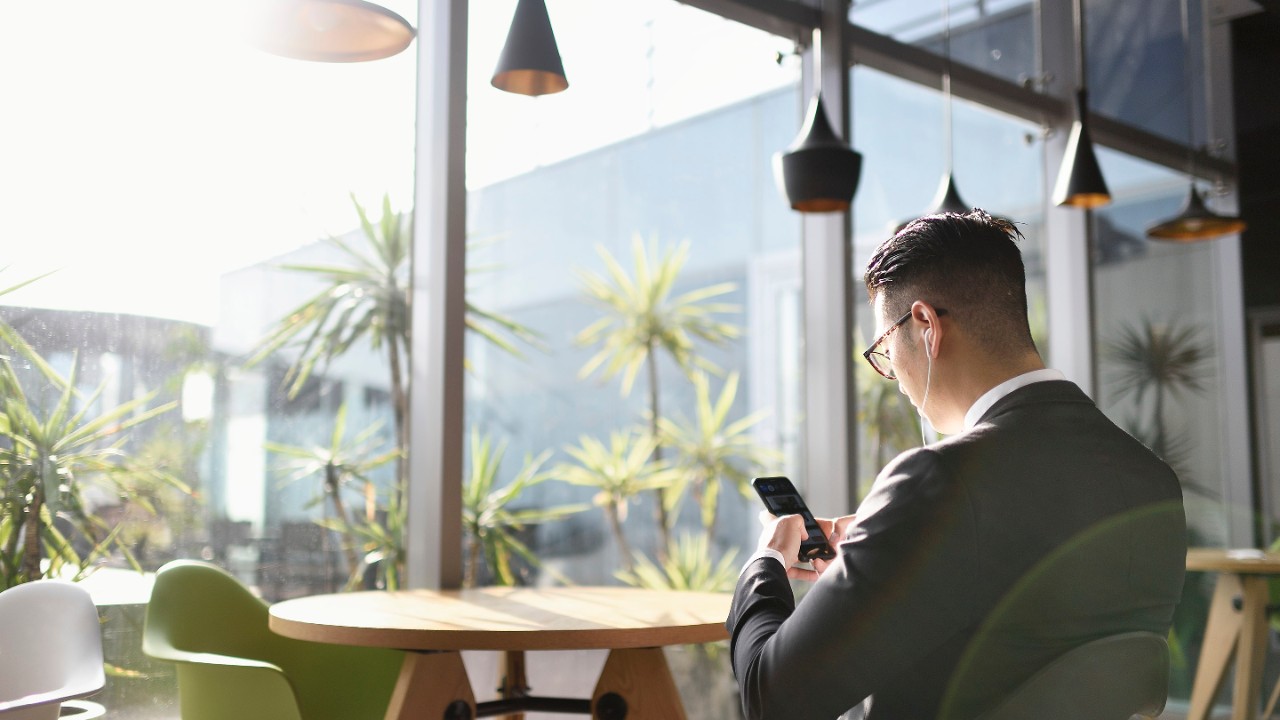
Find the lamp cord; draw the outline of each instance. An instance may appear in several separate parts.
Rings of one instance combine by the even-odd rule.
[[[954,172],[954,157],[951,76],[952,69],[951,50],[950,0],[943,0],[943,9],[944,31],[943,39],[944,45],[944,71],[942,81],[944,97],[945,143],[947,170],[949,178]]]
[[[1074,25],[1077,53],[1078,87],[1082,89],[1087,87],[1087,75],[1084,18],[1083,4],[1085,0],[1075,0],[1073,5]],[[1087,112],[1087,108],[1082,108],[1082,111]]]

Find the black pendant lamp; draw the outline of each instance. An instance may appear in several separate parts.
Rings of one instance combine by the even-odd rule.
[[[944,132],[947,169],[942,181],[926,215],[934,215],[948,213],[966,214],[972,209],[959,196],[954,177],[953,98],[951,88],[951,57],[949,8],[950,0],[943,0],[944,40],[944,62],[943,83],[944,105]],[[898,225],[894,230],[895,234],[905,228],[912,220],[908,220]]]
[[[1104,206],[1112,201],[1095,154],[1088,128],[1087,78],[1085,61],[1086,43],[1084,31],[1083,0],[1074,0],[1074,15],[1078,57],[1079,86],[1076,95],[1076,120],[1073,125],[1052,198],[1055,204],[1089,209]]]
[[[958,193],[953,175],[949,173],[944,176],[928,212],[924,216],[952,213],[959,214],[967,214],[973,209],[961,199]],[[894,234],[901,231],[915,219],[902,222],[895,227]]]
[[[1195,186],[1194,177],[1195,154],[1193,149],[1194,137],[1192,126],[1194,119],[1191,100],[1190,46],[1188,8],[1185,0],[1181,4],[1182,37],[1184,46],[1184,77],[1186,88],[1189,163],[1192,171],[1192,180],[1187,201],[1177,216],[1154,224],[1147,229],[1147,236],[1154,239],[1185,243],[1212,239],[1244,231],[1248,225],[1239,217],[1218,215],[1207,207]],[[1212,107],[1212,103],[1206,101],[1206,107]],[[1206,93],[1211,89],[1207,84]]]
[[[1177,216],[1150,226],[1146,231],[1149,238],[1179,242],[1193,242],[1215,238],[1244,231],[1247,227],[1246,223],[1238,217],[1218,215],[1206,207],[1200,194],[1192,183],[1189,196],[1181,211]]]
[[[302,60],[324,62],[358,62],[376,60],[393,56],[407,48],[415,36],[415,30],[402,16],[380,5],[364,0],[265,0],[258,8],[260,22],[254,42],[262,50],[285,57]]]
[[[498,89],[513,93],[534,96],[557,93],[567,89],[568,84],[544,0],[518,0],[512,23],[491,84]]]
[[[850,148],[833,130],[819,91],[809,105],[806,121],[797,139],[785,150],[774,155],[775,180],[792,209],[804,213],[842,212],[849,209],[860,178],[862,155]]]

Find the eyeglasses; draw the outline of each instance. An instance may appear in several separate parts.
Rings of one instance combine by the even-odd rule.
[[[888,337],[911,317],[912,312],[908,311],[887,329],[863,352],[863,356],[875,371],[886,379],[896,379],[890,356],[887,350],[881,351],[877,349]],[[937,315],[942,316],[947,314],[947,310],[940,308],[935,308]]]

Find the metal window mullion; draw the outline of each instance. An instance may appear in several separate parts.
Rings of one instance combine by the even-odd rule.
[[[467,20],[467,0],[419,0],[419,19],[415,162],[415,213],[412,264],[409,412],[410,445],[405,538],[408,588],[459,588],[462,577],[461,487],[463,446],[465,287],[465,152]]]
[[[1262,538],[1256,521],[1254,486],[1252,435],[1250,431],[1246,313],[1242,283],[1242,251],[1240,235],[1234,235],[1213,241],[1213,271],[1219,296],[1216,322],[1221,352],[1219,360],[1222,421],[1220,425],[1222,447],[1224,504],[1229,508],[1227,540],[1234,547],[1251,547]],[[1206,103],[1208,141],[1222,140],[1224,152],[1233,153],[1235,149],[1233,103],[1221,101],[1233,97],[1230,26],[1226,23],[1212,23],[1205,3],[1201,0],[1201,16],[1207,29],[1206,65],[1203,79],[1219,101]],[[1234,176],[1229,176],[1231,192],[1214,198],[1214,210],[1238,215],[1238,195]]]
[[[805,407],[804,422],[804,484],[809,503],[820,514],[842,514],[852,509],[856,498],[856,404],[852,361],[853,307],[851,212],[802,215],[802,245]],[[805,104],[812,95],[815,79],[821,84],[824,103],[834,127],[846,139],[850,138],[849,65],[846,38],[849,0],[822,0],[822,20],[813,42],[806,51],[802,81],[802,97]],[[816,79],[812,70],[816,54],[821,76]]]
[[[1073,117],[1055,114],[1045,117],[1047,136],[1044,145],[1044,209],[1045,225],[1044,248],[1047,298],[1049,350],[1048,365],[1061,371],[1087,393],[1095,397],[1094,306],[1088,212],[1052,204],[1051,190],[1062,163]],[[1040,2],[1037,7],[1041,70],[1045,92],[1064,101],[1072,96],[1077,86],[1078,62],[1071,2]]]

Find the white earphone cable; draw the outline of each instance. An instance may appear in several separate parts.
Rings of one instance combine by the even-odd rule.
[[[932,369],[932,355],[926,342],[925,349],[928,364],[927,369],[926,386],[923,398],[918,411],[922,436],[922,445],[928,445],[926,430],[928,422],[925,417],[924,413],[928,398],[931,383]]]

